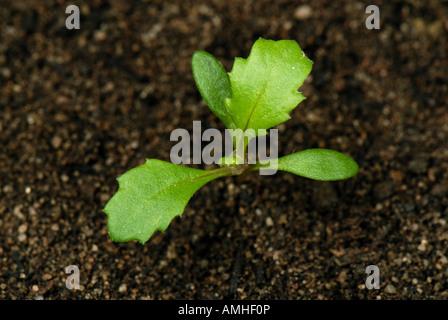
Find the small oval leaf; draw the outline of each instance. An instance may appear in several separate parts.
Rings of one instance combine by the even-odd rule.
[[[278,159],[278,170],[290,172],[311,179],[323,181],[333,181],[347,179],[352,177],[357,173],[359,168],[357,163],[351,158],[337,151],[326,149],[308,149]]]
[[[219,61],[212,55],[201,50],[194,53],[192,59],[192,68],[194,79],[203,99],[215,115],[223,121],[227,128],[231,129],[235,128],[235,125],[231,115],[228,111],[225,102],[225,100],[231,97],[232,93],[228,74]]]

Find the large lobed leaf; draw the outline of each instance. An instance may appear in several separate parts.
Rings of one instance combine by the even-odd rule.
[[[177,216],[181,216],[189,200],[198,189],[206,183],[228,173],[220,169],[208,171],[185,167],[154,159],[148,159],[145,164],[132,169],[118,178],[119,189],[109,201],[103,210],[108,217],[108,228],[111,239],[120,242],[135,240],[145,243],[156,230],[165,231],[172,219]]]
[[[297,91],[303,83],[310,72],[312,67],[312,61],[307,58],[295,40],[288,40],[273,41],[261,38],[255,42],[247,59],[236,58],[232,70],[229,74],[232,93],[232,97],[226,100],[227,109],[231,115],[237,127],[243,130],[250,129],[268,129],[290,119],[289,112],[297,106],[305,97]]]

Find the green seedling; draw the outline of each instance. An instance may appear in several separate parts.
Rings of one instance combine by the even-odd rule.
[[[290,119],[289,112],[306,98],[298,90],[310,72],[313,64],[305,55],[297,43],[292,40],[271,41],[260,38],[255,42],[248,59],[236,58],[231,72],[227,73],[219,61],[205,51],[196,51],[192,58],[192,69],[196,84],[204,100],[215,115],[224,122],[227,129],[240,129],[245,132],[253,128],[254,136],[266,134],[266,130]],[[121,242],[136,240],[145,244],[156,230],[165,231],[172,220],[177,216],[181,216],[189,200],[198,189],[210,181],[224,176],[241,175],[254,171],[267,169],[268,165],[260,160],[249,165],[247,158],[223,157],[220,167],[212,170],[202,170],[148,158],[144,164],[130,170],[118,178],[119,188],[107,204],[103,210],[108,217],[108,229],[111,240]],[[337,151],[325,149],[308,149],[276,159],[276,169],[289,172],[306,178],[323,181],[331,181],[347,179],[354,176],[358,171],[358,165],[353,159]],[[243,154],[251,137],[244,136],[234,140],[235,155]]]

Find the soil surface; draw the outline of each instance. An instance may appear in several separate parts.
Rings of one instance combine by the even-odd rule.
[[[444,1],[399,1],[377,2],[382,17],[379,31],[366,29],[366,7],[374,1],[321,1],[317,2],[248,0],[218,1],[75,1],[81,11],[81,29],[66,29],[66,1],[6,1],[0,8],[0,299],[448,299],[448,3]],[[103,207],[118,188],[117,177],[151,157],[169,161],[171,131],[177,127],[192,131],[193,120],[202,120],[202,128],[225,128],[206,106],[195,86],[190,63],[193,52],[202,49],[214,54],[230,72],[235,56],[246,58],[256,38],[277,39],[295,39],[314,64],[311,75],[300,89],[308,99],[291,112],[292,119],[278,126],[280,156],[315,146],[334,149],[352,156],[361,166],[355,178],[340,182],[317,182],[283,172],[270,176],[250,175],[240,181],[232,176],[208,183],[193,196],[181,218],[175,218],[165,233],[158,232],[144,245],[137,242],[115,243],[109,239]],[[80,290],[67,290],[65,268],[73,264],[79,268]],[[366,289],[368,265],[377,265],[380,272],[380,289]]]

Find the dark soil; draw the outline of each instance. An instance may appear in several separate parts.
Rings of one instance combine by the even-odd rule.
[[[448,3],[444,1],[392,1],[378,3],[381,11],[381,30],[367,30],[365,8],[374,1],[314,1],[307,4],[290,1],[239,0],[227,1],[95,1],[75,1],[81,9],[81,30],[66,30],[65,1],[9,1],[0,5],[0,299],[448,299]],[[202,120],[202,127],[225,128],[203,102],[193,80],[190,63],[193,52],[202,48],[216,56],[230,72],[235,55],[246,58],[254,41],[261,36],[268,39],[295,39],[315,65],[305,85],[300,89],[308,99],[292,112],[292,119],[278,127],[281,156],[314,146],[334,149],[352,156],[361,166],[356,178],[340,182],[315,182],[282,171],[273,176],[250,175],[242,181],[232,177],[214,181],[201,188],[190,201],[182,217],[174,220],[165,233],[158,233],[147,243],[114,243],[109,239],[103,207],[118,188],[115,178],[151,157],[169,162],[170,132],[177,127],[192,130],[193,120]],[[80,270],[81,290],[67,290],[65,267],[76,264]],[[381,288],[369,290],[365,284],[369,264],[380,268]]]

